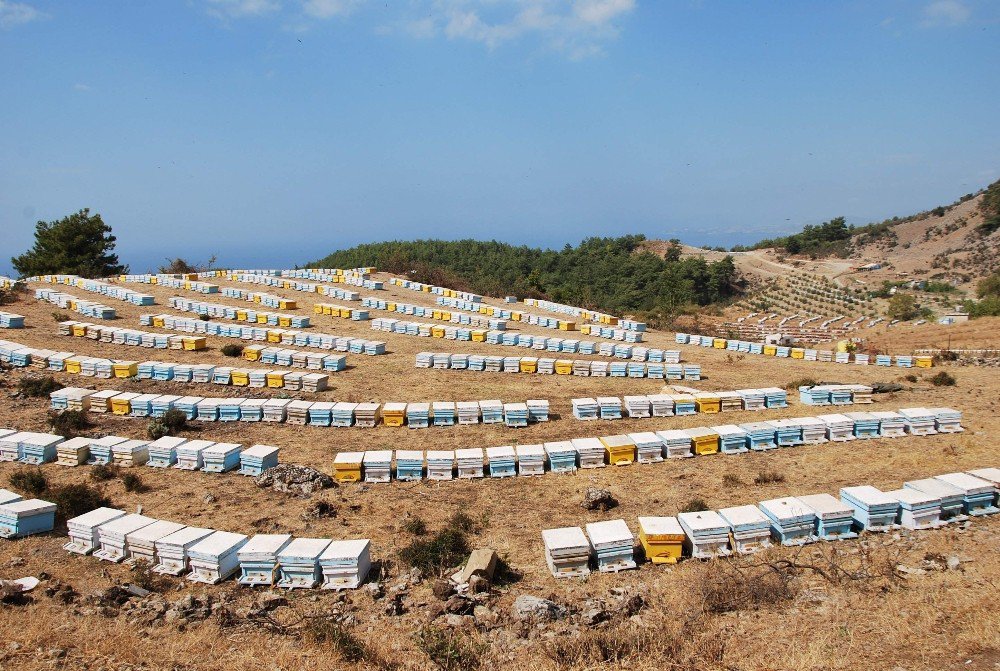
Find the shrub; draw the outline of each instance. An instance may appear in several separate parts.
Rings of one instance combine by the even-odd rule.
[[[58,519],[67,520],[100,507],[113,507],[112,502],[99,490],[87,484],[72,484],[52,489],[47,492],[47,498],[57,506],[56,514]]]
[[[155,592],[160,591],[165,582],[152,570],[153,564],[144,558],[138,558],[130,569],[133,584],[143,589]]]
[[[400,557],[403,562],[428,573],[440,573],[445,569],[459,565],[470,551],[470,547],[465,532],[455,528],[445,528],[429,538],[418,538],[400,551]]]
[[[482,658],[485,652],[485,646],[474,641],[468,636],[458,631],[447,630],[431,626],[426,626],[417,631],[416,638],[417,647],[424,652],[435,666],[443,671],[463,671],[479,668],[482,664]]]
[[[474,520],[469,515],[462,511],[457,511],[451,518],[448,523],[449,527],[453,528],[465,533],[474,533],[478,531],[478,526]]]
[[[156,440],[165,436],[172,436],[176,435],[187,427],[187,417],[185,413],[176,409],[170,409],[165,413],[163,417],[151,420],[147,426],[147,434],[151,440]]]
[[[686,503],[681,509],[680,512],[700,512],[709,510],[709,507],[703,499],[699,498],[693,498]]]
[[[912,383],[916,383],[918,381],[918,377],[914,374],[910,373],[912,374],[908,374],[903,378],[907,381]]]
[[[53,392],[61,388],[61,385],[51,376],[30,376],[19,379],[18,383],[18,392],[24,396],[34,398],[48,397]]]
[[[33,468],[23,468],[16,471],[10,475],[8,479],[11,486],[34,497],[42,496],[48,489],[48,483],[46,477],[40,468],[35,467]]]
[[[786,602],[795,596],[797,590],[793,584],[794,574],[792,570],[779,566],[770,565],[756,566],[739,566],[731,562],[720,562],[719,570],[704,571],[699,589],[704,612],[718,614],[746,610],[756,610],[762,607]]]
[[[604,668],[624,666],[626,662],[653,658],[666,659],[675,658],[682,648],[682,641],[679,637],[667,635],[666,632],[649,628],[639,628],[620,625],[601,629],[586,629],[573,636],[556,637],[543,646],[544,652],[558,668],[572,669],[589,668]]]
[[[69,313],[55,311],[50,313],[54,321],[59,322],[71,321],[72,317]]]
[[[119,473],[118,467],[106,464],[95,464],[90,471],[90,478],[93,480],[98,482],[112,480],[117,478]]]
[[[121,478],[125,491],[135,493],[143,493],[149,491],[149,486],[144,483],[142,479],[137,473],[131,472],[126,472]]]
[[[781,483],[785,482],[785,476],[779,472],[772,470],[765,470],[758,473],[754,480],[754,484],[761,485]]]
[[[819,383],[815,379],[807,377],[805,378],[801,378],[788,383],[785,385],[785,389],[792,390],[796,390],[800,387],[805,386],[815,386]]]
[[[242,344],[231,343],[225,345],[221,348],[221,352],[224,356],[231,357],[237,357],[241,356],[244,348]]]
[[[54,433],[61,435],[66,438],[78,437],[82,432],[92,427],[92,425],[82,411],[70,410],[63,410],[63,411],[49,413],[49,423]]]
[[[956,383],[956,377],[945,371],[941,371],[929,379],[934,386],[954,386]]]
[[[723,484],[727,487],[732,488],[741,486],[744,484],[741,478],[733,473],[728,473],[723,476]]]
[[[369,657],[369,653],[363,641],[356,636],[342,623],[331,617],[317,617],[309,621],[306,630],[306,637],[311,643],[333,647],[344,661],[353,663],[360,662]]]
[[[415,517],[409,517],[403,522],[402,527],[403,530],[411,534],[421,536],[427,533],[427,526],[425,522],[422,518],[414,516]]]

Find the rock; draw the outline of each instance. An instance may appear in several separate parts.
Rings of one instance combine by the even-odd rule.
[[[151,593],[150,590],[145,589],[136,585],[130,584],[123,586],[127,592],[131,595],[143,598],[147,596]]]
[[[384,590],[382,584],[377,582],[366,583],[365,588],[373,600],[377,600],[381,598],[384,594]]]
[[[435,597],[443,601],[447,600],[454,592],[453,586],[447,580],[436,580],[431,583],[431,590]]]
[[[617,506],[618,502],[609,490],[596,488],[592,487],[588,487],[585,493],[583,502],[580,505],[587,510],[599,510],[606,511]]]
[[[483,605],[478,605],[474,608],[473,615],[476,624],[482,626],[486,626],[495,624],[497,619],[495,613],[487,607]]]
[[[209,493],[203,497],[203,502],[207,504],[215,503],[217,500],[216,498],[213,494]]]
[[[587,626],[594,626],[603,622],[610,618],[610,613],[606,610],[598,605],[592,605],[584,610],[580,616],[580,623]]]
[[[423,579],[422,573],[420,569],[416,567],[412,567],[407,575],[407,579],[411,585],[417,585],[421,583]]]
[[[490,582],[488,579],[477,574],[473,574],[469,579],[468,584],[468,592],[475,594],[479,594],[488,592],[490,588]]]
[[[960,568],[961,562],[960,558],[953,555],[948,557],[946,565],[949,570],[956,570]]]
[[[473,612],[475,604],[471,599],[458,595],[452,595],[445,603],[444,607],[446,612],[454,614],[467,614]]]
[[[471,554],[464,568],[453,576],[453,580],[459,584],[468,583],[472,576],[477,575],[491,581],[493,577],[498,560],[497,554],[494,550],[487,548],[474,550]]]
[[[463,627],[472,622],[473,618],[468,616],[453,614],[449,614],[445,616],[445,624],[449,627],[457,628],[458,627]]]
[[[619,612],[625,617],[631,617],[640,612],[645,605],[645,602],[642,596],[637,594],[625,599],[618,607]]]
[[[300,495],[308,495],[334,486],[334,481],[330,476],[310,467],[292,464],[281,464],[266,470],[254,480],[257,486],[263,488],[271,488],[277,491]]]
[[[515,601],[512,607],[512,611],[515,617],[521,620],[528,620],[538,622],[550,621],[565,618],[568,609],[549,600],[528,595],[520,595]]]
[[[897,383],[874,383],[872,386],[872,393],[877,394],[888,393],[900,391],[903,389],[902,385]]]
[[[384,611],[387,616],[401,616],[405,611],[403,603],[403,594],[396,594],[386,601]]]

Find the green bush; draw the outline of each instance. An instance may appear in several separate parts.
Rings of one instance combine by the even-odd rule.
[[[956,383],[956,378],[947,372],[945,371],[941,371],[929,379],[934,386],[954,386]]]
[[[46,498],[57,505],[56,515],[58,519],[67,520],[100,507],[113,507],[112,502],[99,490],[87,484],[72,484],[48,490]]]
[[[9,476],[8,481],[12,487],[33,497],[38,497],[45,493],[48,489],[48,483],[46,477],[40,468],[36,467],[22,468],[14,472]]]
[[[150,488],[146,485],[138,474],[133,472],[126,472],[120,477],[126,492],[137,493],[143,493],[149,491]]]
[[[147,426],[147,431],[148,437],[152,440],[157,440],[163,437],[176,435],[187,427],[187,417],[185,413],[176,409],[170,409],[160,418],[156,418],[150,421]]]
[[[426,522],[420,517],[415,516],[413,517],[408,517],[402,524],[402,529],[408,533],[419,536],[426,534],[427,530]]]
[[[693,498],[686,503],[681,509],[680,512],[699,512],[706,511],[710,509],[707,503],[702,498]]]
[[[333,617],[318,617],[310,620],[306,630],[306,638],[312,643],[332,647],[345,662],[355,663],[360,662],[368,658],[370,654],[364,642],[349,630],[344,624]]]
[[[242,344],[231,343],[225,345],[221,348],[221,352],[224,356],[231,357],[237,357],[241,356],[244,348]]]
[[[77,437],[82,433],[93,426],[82,411],[72,410],[65,410],[58,412],[49,412],[49,423],[53,432],[67,438]]]
[[[429,538],[418,538],[400,551],[400,557],[403,562],[410,566],[418,568],[427,573],[440,574],[443,570],[459,565],[471,551],[465,532],[455,528],[447,528],[438,532]]]
[[[117,478],[120,470],[117,466],[106,464],[95,464],[90,470],[90,478],[97,482],[112,480]]]
[[[48,376],[29,376],[21,378],[18,382],[18,392],[24,396],[34,398],[49,397],[50,394],[63,387],[50,375]]]
[[[760,472],[755,477],[753,482],[757,485],[761,485],[779,483],[785,482],[785,476],[779,472],[772,470],[765,470]]]

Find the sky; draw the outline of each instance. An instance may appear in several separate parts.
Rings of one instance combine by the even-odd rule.
[[[141,273],[176,255],[198,263],[215,254],[225,267],[290,267],[358,243],[394,239],[474,237],[556,248],[592,236],[634,234],[728,247],[788,232],[838,216],[858,225],[949,203],[1000,178],[1000,4],[992,0],[903,0],[750,2],[703,0],[191,0],[98,1],[0,0],[0,273],[11,274],[9,257],[30,247],[36,220],[55,220],[87,206],[114,228],[122,261]]]

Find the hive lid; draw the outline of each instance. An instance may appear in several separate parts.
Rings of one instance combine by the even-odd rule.
[[[100,507],[73,518],[67,521],[67,525],[76,525],[92,527],[101,525],[126,515],[125,511],[107,507]],[[2,501],[2,490],[0,490],[0,501]]]
[[[190,552],[208,555],[223,555],[242,545],[248,538],[244,535],[230,532],[220,531],[216,531],[206,537],[190,548]]]
[[[821,493],[819,494],[805,495],[796,498],[801,502],[820,515],[845,514],[851,514],[853,509],[848,506],[835,497],[827,493]]]
[[[334,464],[341,464],[360,465],[364,460],[365,456],[365,452],[341,452],[335,455]]]
[[[638,521],[640,529],[646,536],[663,535],[679,535],[683,534],[683,530],[676,517],[639,517]]]
[[[841,496],[846,495],[868,506],[893,505],[897,503],[896,499],[889,496],[880,490],[870,485],[861,485],[863,486],[846,487],[841,489]]]
[[[101,526],[101,532],[116,533],[125,535],[158,521],[152,518],[137,514],[129,514],[113,520]]]
[[[354,540],[336,540],[329,543],[329,544],[320,556],[320,560],[355,559],[362,555],[371,542],[367,539],[358,539]]]
[[[703,531],[711,531],[721,529],[728,529],[728,525],[716,511],[700,511],[698,512],[683,512],[678,514],[678,520],[694,532]]]
[[[158,540],[156,545],[166,545],[183,546],[202,540],[216,531],[208,528],[186,527]]]
[[[751,524],[769,523],[769,519],[760,509],[750,504],[720,509],[718,512],[723,519],[733,526],[739,526]]]
[[[279,561],[299,558],[300,559],[318,559],[321,553],[330,545],[331,539],[307,538],[295,538],[278,552]]]
[[[623,519],[618,519],[589,523],[586,526],[587,534],[594,545],[600,545],[633,541],[634,537]]]
[[[185,528],[185,525],[170,521],[160,520],[154,522],[135,531],[127,534],[127,538],[130,543],[138,540],[152,542]]]
[[[566,527],[564,528],[542,530],[543,543],[548,551],[555,551],[569,549],[585,548],[589,547],[589,543],[583,531],[580,527]]]
[[[275,446],[257,444],[243,451],[242,454],[245,457],[263,458],[279,452],[279,448]]]
[[[886,492],[887,495],[901,502],[912,505],[933,504],[940,504],[940,497],[915,489],[903,488]]]

